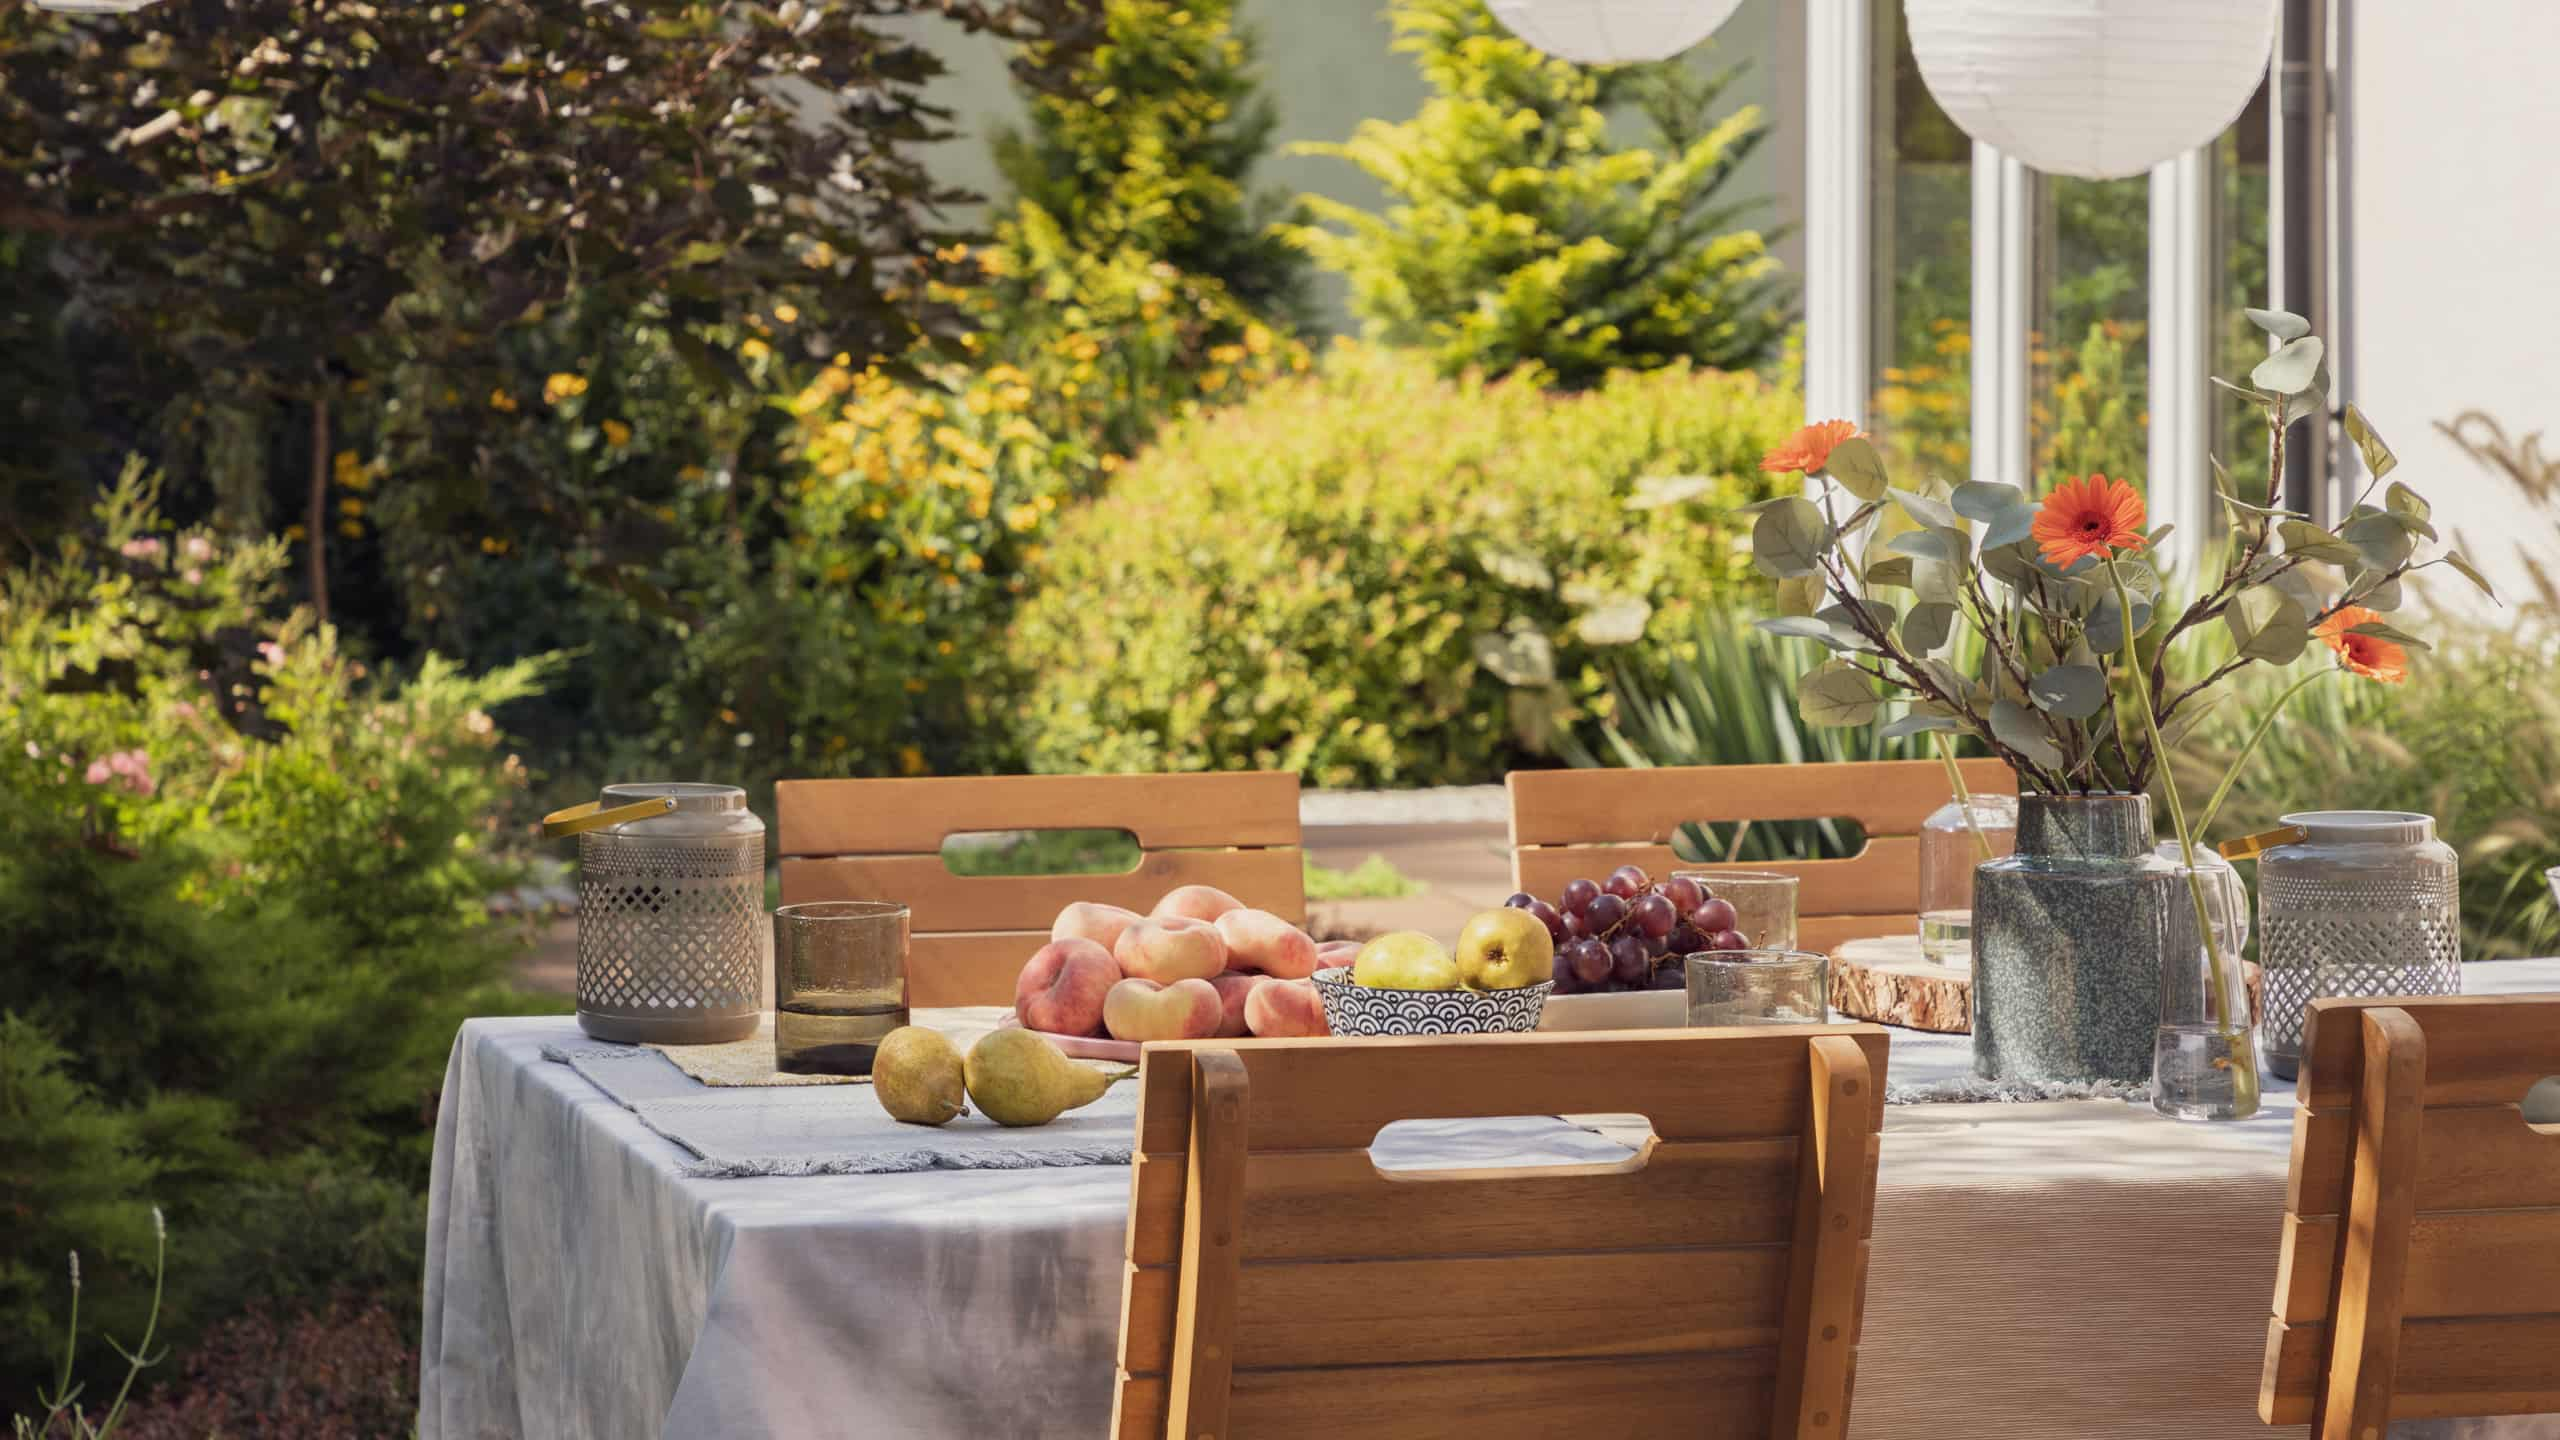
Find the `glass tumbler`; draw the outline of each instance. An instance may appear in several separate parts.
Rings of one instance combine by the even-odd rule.
[[[1743,939],[1745,949],[1792,950],[1797,942],[1799,878],[1794,875],[1768,871],[1683,869],[1672,872],[1675,878],[1687,878],[1698,884],[1709,899],[1724,899],[1738,912],[1735,927]]]
[[[868,1075],[880,1040],[909,1021],[906,963],[909,933],[909,907],[890,902],[828,901],[783,906],[774,911],[775,1027],[776,1069],[795,1074]]]
[[[1827,1019],[1827,956],[1814,952],[1774,949],[1696,953],[1685,958],[1688,1022],[1693,1027],[1824,1023]]]

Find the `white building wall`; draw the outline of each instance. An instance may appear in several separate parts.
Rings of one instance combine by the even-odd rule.
[[[2494,422],[2516,446],[2539,431],[2546,462],[2560,467],[2560,90],[2552,67],[2560,49],[2560,4],[2550,0],[2462,0],[2453,6],[2400,0],[2343,0],[2340,11],[2343,197],[2340,246],[2341,384],[2401,457],[2400,477],[2432,499],[2437,519],[2510,597],[2523,586],[2520,550],[2534,553],[2560,576],[2560,510],[2537,511],[2500,472],[2474,458],[2439,427],[2461,425],[2466,434],[2485,440]],[[2437,569],[2439,597],[2471,593],[2459,579]]]

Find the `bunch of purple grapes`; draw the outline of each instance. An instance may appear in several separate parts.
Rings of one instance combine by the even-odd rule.
[[[1683,957],[1696,952],[1747,949],[1733,904],[1710,893],[1694,879],[1678,876],[1656,883],[1637,865],[1620,866],[1601,882],[1578,878],[1565,885],[1556,905],[1516,892],[1505,904],[1527,910],[1545,925],[1555,940],[1554,994],[1611,993],[1643,990],[1679,990],[1685,987]]]

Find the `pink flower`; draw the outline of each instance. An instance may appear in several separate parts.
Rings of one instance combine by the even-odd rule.
[[[274,667],[282,667],[286,654],[280,644],[272,641],[261,641],[257,647],[258,653],[267,664]]]
[[[139,537],[128,541],[119,547],[120,553],[128,558],[146,560],[158,558],[163,549],[162,541],[153,537]]]
[[[84,775],[85,782],[95,785],[107,784],[114,776],[107,759],[102,758],[91,761]]]
[[[197,708],[192,702],[182,700],[172,705],[172,713],[182,720],[194,720],[198,713]]]
[[[191,535],[182,543],[181,550],[186,559],[200,564],[211,559],[214,549],[210,541],[200,535]]]
[[[204,575],[201,569],[192,567],[183,572],[183,580],[190,585],[199,585],[203,583]]]
[[[117,775],[130,778],[134,775],[147,772],[147,756],[143,751],[114,751],[107,759],[108,768]]]

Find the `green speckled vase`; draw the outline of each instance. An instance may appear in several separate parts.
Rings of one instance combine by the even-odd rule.
[[[2066,796],[2026,794],[2020,796],[2016,851],[1977,867],[1973,915],[1972,1028],[1976,1074],[1991,1080],[2028,1082],[2107,1080],[2136,1083],[2150,1079],[2159,1014],[2160,967],[2168,946],[2195,927],[2173,903],[2180,892],[2177,868],[2156,856],[2147,796],[2118,794]]]

